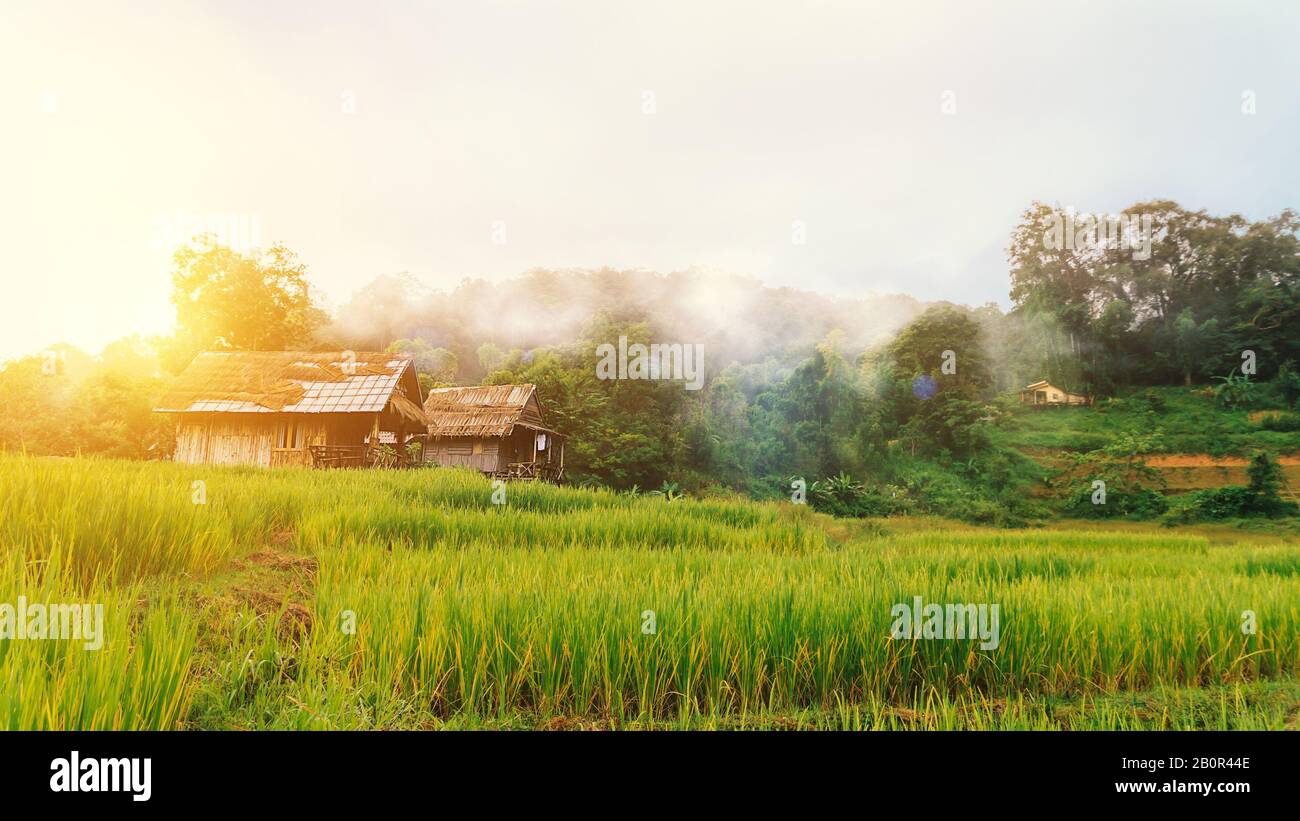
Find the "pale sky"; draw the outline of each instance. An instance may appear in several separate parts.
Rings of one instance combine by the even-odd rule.
[[[1169,196],[1186,206],[1261,218],[1300,203],[1300,2],[937,3],[615,2],[169,2],[61,3],[3,0],[0,12],[0,359],[66,340],[94,352],[118,336],[169,330],[169,242],[192,220],[220,219],[296,250],[334,306],[378,274],[408,271],[434,287],[450,288],[466,277],[505,278],[534,267],[707,268],[828,293],[906,292],[922,299],[1007,303],[1007,235],[1033,198],[1089,211],[1117,210],[1140,199]]]

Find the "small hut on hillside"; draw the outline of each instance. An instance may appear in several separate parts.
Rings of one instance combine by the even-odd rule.
[[[431,390],[425,401],[424,410],[429,423],[425,459],[441,465],[457,465],[473,467],[485,473],[504,478],[538,478],[558,481],[563,478],[564,437],[544,424],[535,386],[531,384],[443,388]]]
[[[1066,406],[1091,404],[1091,399],[1087,395],[1072,393],[1053,385],[1046,380],[1041,380],[1027,386],[1020,391],[1020,402],[1025,405],[1044,406]]]
[[[178,462],[219,464],[348,466],[399,465],[406,461],[405,445],[411,438],[425,435],[427,424],[420,403],[420,388],[411,359],[387,353],[201,352],[173,383],[154,411],[176,415],[179,421],[174,460]]]

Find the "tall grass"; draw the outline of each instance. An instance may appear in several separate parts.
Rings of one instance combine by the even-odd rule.
[[[0,641],[0,713],[7,727],[333,727],[508,726],[580,719],[610,726],[749,726],[803,716],[818,726],[1125,726],[1135,713],[1107,697],[1160,688],[1240,688],[1300,674],[1300,547],[1223,545],[1178,532],[1013,531],[936,526],[892,534],[846,526],[791,505],[663,500],[528,484],[508,485],[506,505],[494,505],[489,482],[462,470],[324,472],[0,457],[0,599],[104,600],[111,631],[104,650],[89,652],[69,643]],[[317,565],[302,603],[310,613],[301,630],[283,630],[282,611],[212,605],[236,561],[267,546],[314,555]],[[976,640],[902,640],[890,638],[891,608],[916,596],[927,602],[998,604],[1002,629],[998,646],[984,651]],[[1209,720],[1202,705],[1194,718],[1145,716],[1142,726],[1274,726],[1284,711],[1240,705],[1240,719]],[[1055,699],[1096,700],[1089,719],[1060,718],[1043,706]],[[193,482],[204,481],[206,504],[193,504]],[[1242,632],[1243,612],[1252,611],[1256,633]]]
[[[1234,573],[1230,555],[1212,555],[1194,570],[1161,547],[1135,553],[1128,564],[1113,557],[1038,555],[1033,547],[954,565],[954,545],[938,534],[932,552],[871,543],[836,552],[801,554],[565,548],[541,552],[487,546],[415,550],[352,542],[324,557],[317,589],[317,629],[298,657],[308,679],[353,688],[381,714],[400,701],[444,717],[466,712],[497,716],[519,708],[547,715],[579,714],[627,720],[833,706],[840,701],[906,700],[926,691],[955,697],[973,691],[995,696],[1105,692],[1163,685],[1206,685],[1295,674],[1300,656],[1300,583],[1264,583]],[[1002,621],[1001,646],[985,652],[976,641],[902,641],[889,638],[891,606],[918,595],[926,601],[999,603]],[[1255,636],[1240,632],[1240,613],[1251,608],[1263,626]],[[340,630],[344,611],[356,612],[360,629],[354,637]],[[654,610],[656,633],[641,631],[646,610]],[[335,659],[349,659],[341,681]]]
[[[87,637],[51,639],[15,638],[0,639],[0,728],[31,730],[169,729],[179,727],[186,716],[192,692],[189,670],[197,625],[192,614],[172,597],[164,597],[142,611],[138,604],[147,593],[136,583],[114,588],[98,580],[87,584],[62,549],[55,547],[36,564],[26,562],[20,552],[9,551],[0,558],[0,601],[15,606],[21,595],[29,605],[80,604],[103,607],[97,649],[88,649]]]

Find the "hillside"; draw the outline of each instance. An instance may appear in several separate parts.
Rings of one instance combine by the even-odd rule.
[[[1099,400],[1094,407],[1015,408],[1015,423],[1003,428],[997,438],[1000,443],[1031,453],[1066,450],[1083,451],[1101,447],[1119,431],[1161,432],[1167,453],[1204,454],[1211,456],[1243,456],[1256,449],[1264,449],[1280,454],[1300,454],[1300,431],[1275,431],[1264,428],[1261,422],[1266,411],[1255,408],[1226,409],[1216,404],[1208,386],[1190,388],[1162,386],[1120,390],[1114,398]]]
[[[1059,466],[1062,452],[1083,452],[1102,448],[1123,432],[1159,434],[1159,451],[1144,458],[1147,464],[1161,472],[1171,493],[1214,487],[1246,484],[1247,458],[1257,450],[1275,454],[1290,490],[1300,491],[1300,430],[1271,430],[1266,427],[1266,417],[1295,418],[1288,411],[1219,407],[1207,386],[1193,387],[1159,387],[1124,390],[1115,398],[1101,400],[1094,407],[1015,408],[1012,419],[997,428],[992,439],[999,445],[1029,456],[1048,468]]]

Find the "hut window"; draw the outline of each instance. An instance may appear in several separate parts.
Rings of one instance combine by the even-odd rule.
[[[483,447],[482,442],[478,441],[474,441],[472,448],[472,455],[481,455],[483,451]]]
[[[300,425],[293,421],[286,421],[279,424],[277,439],[277,447],[282,448],[301,448],[303,432]]]

